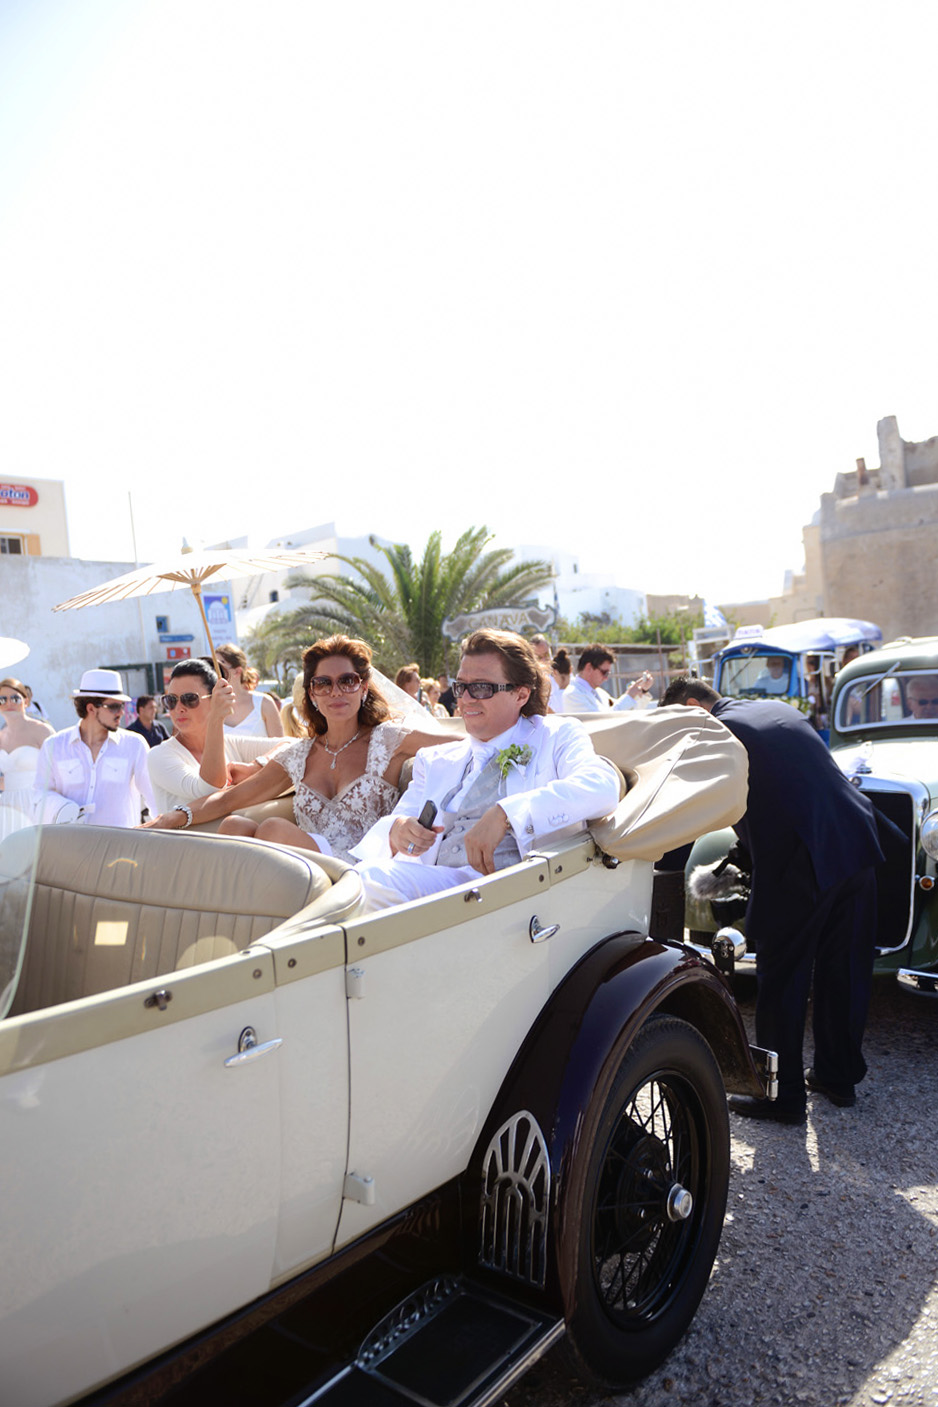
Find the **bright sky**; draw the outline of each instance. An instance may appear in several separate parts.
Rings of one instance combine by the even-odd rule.
[[[88,558],[133,558],[126,490],[132,488],[140,560],[177,552],[179,545],[251,533],[261,540],[332,519],[347,537],[370,531],[420,547],[436,526],[449,544],[467,526],[488,523],[499,545],[555,544],[637,590],[699,592],[716,601],[772,595],[802,562],[801,531],[839,471],[878,463],[876,420],[893,413],[908,440],[938,435],[936,201],[938,8],[930,0],[684,3],[404,0],[3,0],[0,28],[0,477],[37,476],[66,480],[72,552]]]

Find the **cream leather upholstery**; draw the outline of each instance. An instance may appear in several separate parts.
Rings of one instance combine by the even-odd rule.
[[[242,950],[290,920],[318,921],[324,915],[354,913],[361,883],[345,863],[271,844],[225,837],[85,826],[50,826],[22,831],[4,841],[0,876],[28,874],[38,844],[34,892],[25,957],[10,1014],[15,1015],[148,979]]]

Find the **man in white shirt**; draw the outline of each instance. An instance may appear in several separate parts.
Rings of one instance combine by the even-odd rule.
[[[468,737],[417,752],[412,783],[390,816],[378,821],[355,849],[368,906],[374,909],[437,893],[512,865],[537,846],[585,831],[587,821],[613,812],[619,800],[619,778],[614,769],[596,753],[581,723],[547,713],[548,683],[528,641],[510,632],[480,629],[468,638],[453,688]],[[434,803],[435,817],[419,820],[427,802]]]
[[[614,663],[614,656],[604,646],[593,644],[582,651],[577,662],[577,673],[563,692],[564,713],[603,712],[612,705],[612,699],[604,687]]]
[[[648,707],[652,701],[649,693],[652,677],[647,671],[629,685],[619,699],[614,701],[604,686],[614,665],[614,655],[602,645],[594,644],[582,651],[577,664],[577,674],[563,692],[563,712],[568,713],[602,712],[611,707],[621,710]]]
[[[87,824],[132,827],[140,824],[142,807],[154,807],[147,766],[148,747],[141,737],[118,726],[128,697],[123,691],[119,672],[103,669],[86,670],[73,696],[79,723],[46,739],[40,751],[35,783],[49,813],[49,804],[74,803],[79,809],[76,819]]]

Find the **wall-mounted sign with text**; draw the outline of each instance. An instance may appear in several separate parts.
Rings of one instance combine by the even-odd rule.
[[[24,507],[35,506],[38,501],[38,492],[31,486],[0,483],[0,506],[19,506]]]

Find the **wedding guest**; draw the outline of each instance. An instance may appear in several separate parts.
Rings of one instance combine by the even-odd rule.
[[[424,698],[424,706],[433,717],[439,719],[447,719],[450,715],[439,699],[441,692],[437,679],[430,677],[421,679],[421,688]]]
[[[394,683],[401,689],[415,699],[422,702],[421,695],[421,678],[418,664],[413,662],[398,669]]]
[[[223,676],[231,687],[234,697],[234,707],[225,721],[224,726],[228,735],[282,737],[283,731],[279,709],[269,694],[255,692],[253,687],[258,681],[259,677],[249,664],[245,653],[232,642],[216,648],[215,653]]]
[[[54,730],[48,723],[26,716],[27,701],[26,686],[11,676],[0,681],[0,713],[5,725],[0,733],[0,778],[2,782],[2,803],[13,807],[32,817],[35,813],[35,776],[39,758],[39,750],[46,739],[54,734]]]
[[[92,669],[84,671],[79,687],[72,695],[79,721],[76,725],[46,738],[41,747],[36,775],[36,789],[46,801],[54,798],[75,803],[81,808],[77,820],[96,825],[131,827],[140,824],[142,808],[152,809],[152,793],[147,767],[148,748],[141,737],[119,727],[125,704],[131,700],[123,691],[120,673],[107,669]]]
[[[169,716],[173,731],[172,738],[149,751],[148,766],[156,803],[155,811],[164,812],[179,802],[186,803],[209,794],[230,782],[239,781],[253,769],[250,765],[254,759],[276,746],[277,739],[225,734],[224,723],[235,704],[234,690],[227,680],[219,679],[211,665],[200,658],[179,662],[173,669],[162,703]]]
[[[149,695],[138,696],[136,703],[136,719],[128,726],[128,730],[140,734],[151,748],[156,746],[167,740],[169,735],[164,725],[156,720],[157,704],[156,697]]]
[[[563,712],[570,713],[600,712],[612,706],[612,700],[604,686],[614,665],[614,657],[610,651],[601,645],[595,644],[585,648],[579,656],[576,675],[564,691]]]

